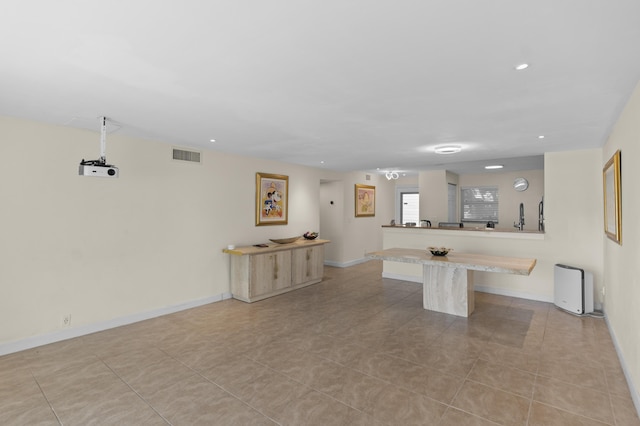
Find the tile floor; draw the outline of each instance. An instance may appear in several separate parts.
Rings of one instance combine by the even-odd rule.
[[[575,317],[560,311],[550,304],[477,292],[475,313],[468,319],[422,310],[421,285],[381,278],[381,262],[373,261],[350,268],[325,268],[326,280],[319,284],[253,304],[228,300],[127,326],[0,357],[0,425],[276,425],[640,425],[605,322],[600,319]]]

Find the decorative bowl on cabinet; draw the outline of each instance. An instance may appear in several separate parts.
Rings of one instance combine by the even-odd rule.
[[[270,239],[272,242],[280,244],[285,244],[292,243],[296,241],[301,237],[297,236],[296,237],[292,237],[280,239]]]

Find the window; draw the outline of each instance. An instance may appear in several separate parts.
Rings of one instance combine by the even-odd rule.
[[[499,202],[499,198],[498,187],[463,187],[461,190],[462,222],[485,222],[489,221],[498,222]]]
[[[405,224],[408,222],[412,222],[416,224],[420,223],[419,216],[419,193],[415,192],[402,192],[400,199],[400,211],[401,223]]]

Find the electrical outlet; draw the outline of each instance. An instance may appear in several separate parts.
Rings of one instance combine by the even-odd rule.
[[[70,327],[71,325],[71,314],[67,314],[62,316],[62,326],[65,327]]]

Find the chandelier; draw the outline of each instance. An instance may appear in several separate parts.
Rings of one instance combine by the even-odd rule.
[[[389,172],[386,172],[385,175],[388,180],[390,180],[394,179],[394,180],[399,178],[399,175],[397,171],[393,171]]]

